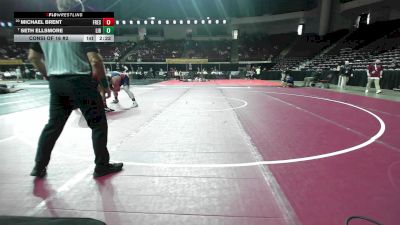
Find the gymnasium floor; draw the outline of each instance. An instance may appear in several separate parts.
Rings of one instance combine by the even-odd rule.
[[[364,94],[362,88],[352,88],[348,91],[335,91],[335,86],[331,89],[307,88],[282,88],[275,82],[237,80],[202,83],[179,83],[170,81],[144,86],[132,86],[140,108],[130,109],[130,101],[124,93],[120,93],[120,104],[111,106],[117,111],[108,114],[109,130],[109,148],[112,160],[125,162],[124,170],[120,173],[97,179],[92,178],[93,166],[93,156],[90,137],[91,133],[79,112],[73,112],[54,150],[46,179],[38,179],[28,176],[32,167],[38,137],[48,118],[48,92],[46,84],[23,84],[25,90],[19,93],[0,96],[0,156],[3,160],[0,166],[0,215],[67,217],[90,217],[104,221],[109,225],[153,224],[282,225],[342,225],[347,217],[356,215],[370,217],[386,225],[400,225],[400,105],[398,92],[385,91],[383,95]],[[370,223],[355,221],[351,225]]]

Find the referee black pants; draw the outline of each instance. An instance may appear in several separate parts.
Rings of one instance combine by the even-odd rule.
[[[73,109],[79,108],[86,120],[88,125],[92,130],[92,140],[95,157],[95,164],[100,166],[109,164],[109,153],[107,147],[108,126],[102,99],[97,89],[98,83],[92,79],[89,75],[65,75],[61,76],[50,76],[49,82],[50,94],[50,106],[49,119],[40,136],[35,160],[37,166],[43,167],[47,166],[50,160],[52,150],[66,123]]]

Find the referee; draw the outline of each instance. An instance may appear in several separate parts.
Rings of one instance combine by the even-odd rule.
[[[51,153],[56,141],[60,135],[67,120],[74,109],[79,108],[86,120],[88,125],[92,130],[92,142],[95,155],[95,167],[93,175],[95,177],[103,176],[107,174],[122,171],[123,163],[109,163],[109,153],[107,147],[108,126],[102,99],[97,88],[99,83],[103,92],[109,97],[110,93],[102,58],[93,43],[61,42],[43,42],[31,44],[28,58],[37,70],[49,81],[50,99],[49,119],[42,132],[39,139],[35,161],[36,163],[31,173],[31,176],[42,177],[46,176],[46,168],[50,160]],[[70,11],[74,7],[79,6],[81,11],[85,11],[80,0],[57,0],[57,6],[60,12]]]

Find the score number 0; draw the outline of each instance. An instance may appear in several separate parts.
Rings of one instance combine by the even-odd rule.
[[[114,18],[103,18],[103,26],[114,26],[115,21]]]
[[[103,18],[103,34],[114,34],[114,22],[115,24],[114,18]]]

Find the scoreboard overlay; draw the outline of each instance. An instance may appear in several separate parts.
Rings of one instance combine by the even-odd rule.
[[[114,42],[114,29],[115,21],[113,12],[14,12],[14,42],[38,42],[47,41],[70,42]]]

